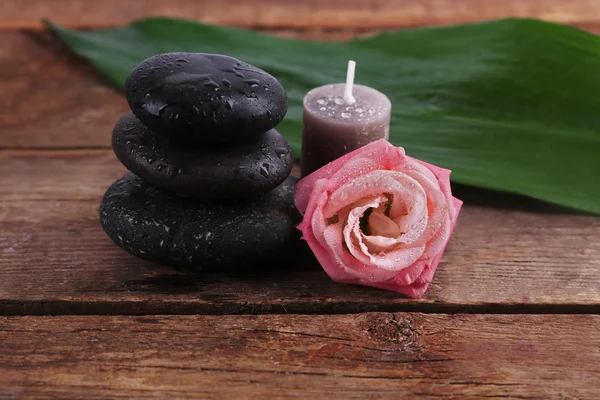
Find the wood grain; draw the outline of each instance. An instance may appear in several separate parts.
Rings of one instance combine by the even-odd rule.
[[[458,195],[469,201],[461,213],[455,232],[430,289],[422,301],[402,298],[395,293],[335,283],[326,276],[308,251],[255,273],[190,275],[140,260],[122,251],[107,238],[98,222],[97,207],[104,190],[125,171],[110,150],[5,150],[0,153],[0,313],[9,314],[49,313],[60,314],[245,313],[264,312],[287,313],[328,313],[391,310],[522,312],[600,312],[600,218],[558,213],[541,213],[533,201],[528,211],[517,211],[509,207],[526,208],[528,203],[520,197],[501,196],[497,201],[495,195],[461,190]]]
[[[3,94],[0,98],[0,148],[15,147],[41,148],[48,147],[106,147],[110,145],[110,134],[115,123],[128,109],[124,96],[111,89],[94,72],[90,66],[68,54],[67,50],[53,37],[48,33],[28,34],[20,32],[0,32],[0,86]]]
[[[188,18],[212,23],[257,28],[349,28],[391,28],[476,21],[514,16],[521,17],[533,17],[565,23],[597,22],[600,14],[600,3],[594,0],[414,0],[310,0],[294,1],[292,6],[288,0],[262,0],[258,2],[247,0],[172,0],[167,2],[160,0],[109,0],[99,1],[77,0],[2,0],[0,16],[0,29],[41,28],[40,19],[46,18],[63,25],[79,28],[117,26],[126,24],[136,19],[157,15]]]
[[[291,399],[323,398],[334,399],[412,398],[489,398],[542,399],[559,398],[596,399],[600,391],[600,316],[546,315],[465,315],[373,314],[327,316],[260,316],[42,317],[0,318],[0,396],[22,398],[116,398]]]

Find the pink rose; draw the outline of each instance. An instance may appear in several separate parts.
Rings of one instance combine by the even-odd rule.
[[[333,280],[344,283],[365,285],[399,292],[411,297],[420,298],[425,292],[432,279],[455,224],[462,202],[452,196],[449,178],[451,171],[434,166],[405,155],[404,149],[393,145],[382,139],[354,151],[332,162],[299,181],[295,188],[295,204],[304,217],[298,228],[326,272]]]

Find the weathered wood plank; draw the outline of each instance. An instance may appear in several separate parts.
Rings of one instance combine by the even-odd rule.
[[[366,288],[338,284],[329,280],[307,250],[306,255],[283,260],[268,271],[230,275],[211,273],[193,276],[140,260],[123,252],[106,237],[98,222],[97,207],[104,190],[125,171],[109,150],[65,151],[7,150],[0,152],[0,306],[0,314],[80,313],[229,313],[274,312],[280,313],[353,312],[364,310],[459,310],[504,312],[509,311],[600,312],[600,217],[539,212],[539,203],[518,197],[460,190],[458,195],[468,200],[434,281],[424,299],[419,301],[402,298],[393,293]],[[509,208],[517,205],[522,208],[532,206],[529,212]]]
[[[110,134],[115,123],[128,109],[124,96],[108,87],[85,62],[69,55],[64,47],[48,33],[27,34],[20,32],[1,32],[0,37],[0,87],[2,91],[0,98],[0,148],[15,147],[110,147]]]
[[[100,2],[84,0],[3,0],[0,16],[0,28],[8,29],[23,28],[41,28],[40,18],[48,18],[57,23],[73,27],[102,27],[123,25],[136,19],[158,15],[187,18],[213,23],[247,27],[278,28],[298,27],[303,28],[390,28],[475,21],[513,16],[524,17],[535,17],[565,23],[588,22],[598,21],[600,13],[600,3],[594,0],[447,0],[309,0],[294,1],[293,6],[286,0],[264,0],[259,3],[246,0],[223,0],[218,2],[206,0],[174,0],[166,2],[159,0],[105,0]]]
[[[338,399],[406,398],[563,398],[596,399],[600,391],[600,316],[584,315],[485,315],[369,314],[329,316],[264,316],[38,317],[0,318],[0,396],[20,398],[123,398],[296,399],[321,398]]]

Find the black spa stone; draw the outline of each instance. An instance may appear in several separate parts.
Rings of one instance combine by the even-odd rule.
[[[273,128],[282,120],[287,110],[287,99],[285,91],[277,79],[257,67],[228,56],[211,54],[177,52],[155,55],[143,61],[132,70],[126,79],[125,88],[128,102],[135,115],[147,126],[158,132],[173,136],[179,136],[201,142],[230,143],[254,136]]]
[[[142,124],[133,114],[129,113],[120,119],[113,132],[112,142],[114,151],[118,158],[128,169],[155,186],[180,193],[198,197],[217,198],[251,197],[265,193],[281,184],[289,175],[293,166],[293,155],[288,143],[278,132],[273,129],[261,134],[256,138],[233,147],[227,146],[191,146],[182,144],[165,136],[158,135]]]
[[[106,192],[100,206],[100,221],[108,236],[119,246],[130,253],[150,261],[182,268],[210,270],[223,270],[278,265],[284,255],[289,258],[290,252],[298,249],[300,235],[296,227],[301,218],[294,206],[293,195],[294,178],[288,178],[282,185],[260,198],[242,201],[213,201],[179,197],[151,186],[132,173],[128,173],[113,184]]]

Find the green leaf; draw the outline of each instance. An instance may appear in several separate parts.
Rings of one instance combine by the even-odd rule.
[[[228,54],[263,68],[278,78],[287,90],[290,104],[288,114],[278,129],[286,136],[297,155],[301,146],[302,98],[314,86],[343,81],[348,58],[357,61],[357,82],[376,88],[389,96],[393,104],[390,139],[393,144],[404,147],[409,155],[452,170],[453,181],[480,187],[513,192],[590,212],[600,214],[600,38],[566,26],[534,20],[513,19],[458,26],[395,31],[344,43],[323,43],[277,38],[255,32],[207,25],[176,19],[157,18],[140,21],[124,28],[86,32],[75,32],[47,23],[77,54],[87,59],[117,87],[122,88],[126,75],[135,64],[158,52],[184,51]]]

